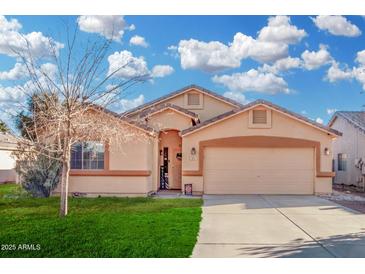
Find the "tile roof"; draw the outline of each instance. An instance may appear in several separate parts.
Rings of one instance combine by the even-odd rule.
[[[236,101],[228,98],[217,93],[197,85],[192,84],[176,91],[170,93],[164,96],[158,98],[152,101],[146,103],[130,110],[120,114],[123,116],[128,116],[136,112],[141,111],[146,108],[150,106],[155,105],[165,100],[183,93],[191,89],[196,89],[224,101],[237,107],[242,107],[243,105]]]
[[[334,120],[335,117],[339,116],[343,118],[355,127],[357,128],[364,133],[365,133],[365,111],[338,111],[334,113],[333,117],[329,123],[330,126]]]
[[[183,135],[192,132],[201,128],[209,125],[217,121],[221,120],[225,118],[244,111],[254,106],[262,104],[262,105],[266,105],[281,112],[285,113],[298,119],[304,121],[302,122],[308,123],[316,127],[339,136],[343,134],[329,127],[316,122],[303,116],[272,103],[268,101],[262,99],[258,99],[239,108],[235,109],[214,117],[194,126],[184,130],[180,133]]]
[[[1,149],[6,150],[12,150],[16,149],[18,141],[16,137],[11,134],[7,133],[0,133],[0,151]]]
[[[129,124],[148,132],[152,134],[156,133],[156,131],[151,127],[145,124],[131,119],[127,117],[121,116],[121,114],[119,114],[113,111],[107,109],[99,105],[95,104],[90,104],[90,107],[94,109],[100,110],[104,112],[122,120]]]
[[[179,106],[172,104],[168,103],[164,103],[154,106],[153,106],[142,112],[140,116],[142,118],[148,116],[165,109],[169,109],[169,108],[185,114],[191,117],[192,118],[198,118],[198,114],[196,114],[196,113]]]

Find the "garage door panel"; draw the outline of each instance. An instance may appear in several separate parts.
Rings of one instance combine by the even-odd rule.
[[[204,192],[207,194],[312,194],[313,190],[314,170],[313,149],[309,148],[214,148],[206,148],[204,166]]]

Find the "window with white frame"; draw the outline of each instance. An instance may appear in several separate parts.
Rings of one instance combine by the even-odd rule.
[[[73,145],[71,152],[71,169],[104,169],[104,144],[96,142],[81,142]]]

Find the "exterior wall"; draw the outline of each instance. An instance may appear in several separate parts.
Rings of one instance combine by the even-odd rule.
[[[14,169],[15,167],[15,160],[11,155],[12,151],[6,150],[0,150],[0,183],[9,182],[15,182],[16,180],[16,173]]]
[[[334,183],[339,184],[353,185],[360,186],[359,181],[361,177],[361,170],[355,167],[355,159],[363,158],[365,161],[365,134],[360,131],[350,124],[342,117],[338,116],[333,123],[331,127],[343,133],[343,135],[334,141],[333,148],[334,170],[336,171],[336,175],[334,179]],[[338,166],[338,153],[347,153],[347,171],[341,171],[337,170]]]
[[[119,196],[145,196],[151,191],[152,187],[152,181],[151,176],[145,177],[133,177],[125,176],[121,177],[117,176],[93,176],[89,177],[83,176],[71,176],[69,184],[69,192],[73,193],[77,192],[86,194],[92,196],[97,195],[108,196],[112,195]]]
[[[158,130],[171,129],[176,129],[180,130],[180,131],[188,128],[192,126],[192,119],[189,117],[182,114],[180,114],[175,111],[167,109],[167,110],[156,113],[150,116],[149,116],[147,124],[148,125]]]
[[[132,170],[151,171],[152,167],[153,159],[153,141],[149,140],[131,140],[123,144],[119,144],[112,142],[109,146],[109,170]]]
[[[192,156],[190,152],[191,148],[195,147],[198,154],[200,141],[237,136],[268,136],[283,137],[303,139],[320,142],[320,161],[321,171],[326,171],[330,172],[332,169],[332,137],[326,133],[312,127],[276,111],[272,111],[272,128],[249,128],[248,111],[242,113],[196,132],[183,136],[183,161],[183,185],[187,183],[193,183],[193,189],[203,189],[200,182],[204,179],[197,179],[191,180],[191,176],[184,176],[184,170],[199,170],[199,155]],[[332,178],[328,177],[320,178],[315,176],[315,191],[319,191],[331,192],[327,185],[331,184]],[[324,148],[330,148],[330,155],[324,155]]]
[[[104,170],[71,170],[70,174],[69,189],[69,193],[81,193],[90,196],[145,196],[154,190],[155,181],[157,177],[156,172],[156,150],[157,138],[143,136],[143,132],[140,137],[132,138],[124,143],[120,144],[115,141],[111,141],[105,148]],[[57,195],[60,191],[60,184],[54,192]]]
[[[199,115],[199,118],[201,122],[211,118],[229,111],[236,108],[236,107],[232,105],[205,94],[204,93],[202,97],[203,101],[203,108],[189,107],[191,106],[186,105],[185,94],[187,93],[184,93],[177,96],[162,102],[165,103],[170,103],[182,107],[195,113]],[[133,119],[138,119],[139,113],[134,114],[129,117]],[[196,90],[190,90],[194,92]]]

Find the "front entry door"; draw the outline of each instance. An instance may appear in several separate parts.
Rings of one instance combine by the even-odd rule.
[[[170,188],[173,189],[181,189],[181,185],[182,171],[181,173],[182,167],[182,160],[181,147],[174,149],[172,154],[171,163],[172,180]]]
[[[174,130],[168,130],[160,133],[160,189],[181,189],[181,170],[182,160],[181,147],[182,141],[178,131]]]

